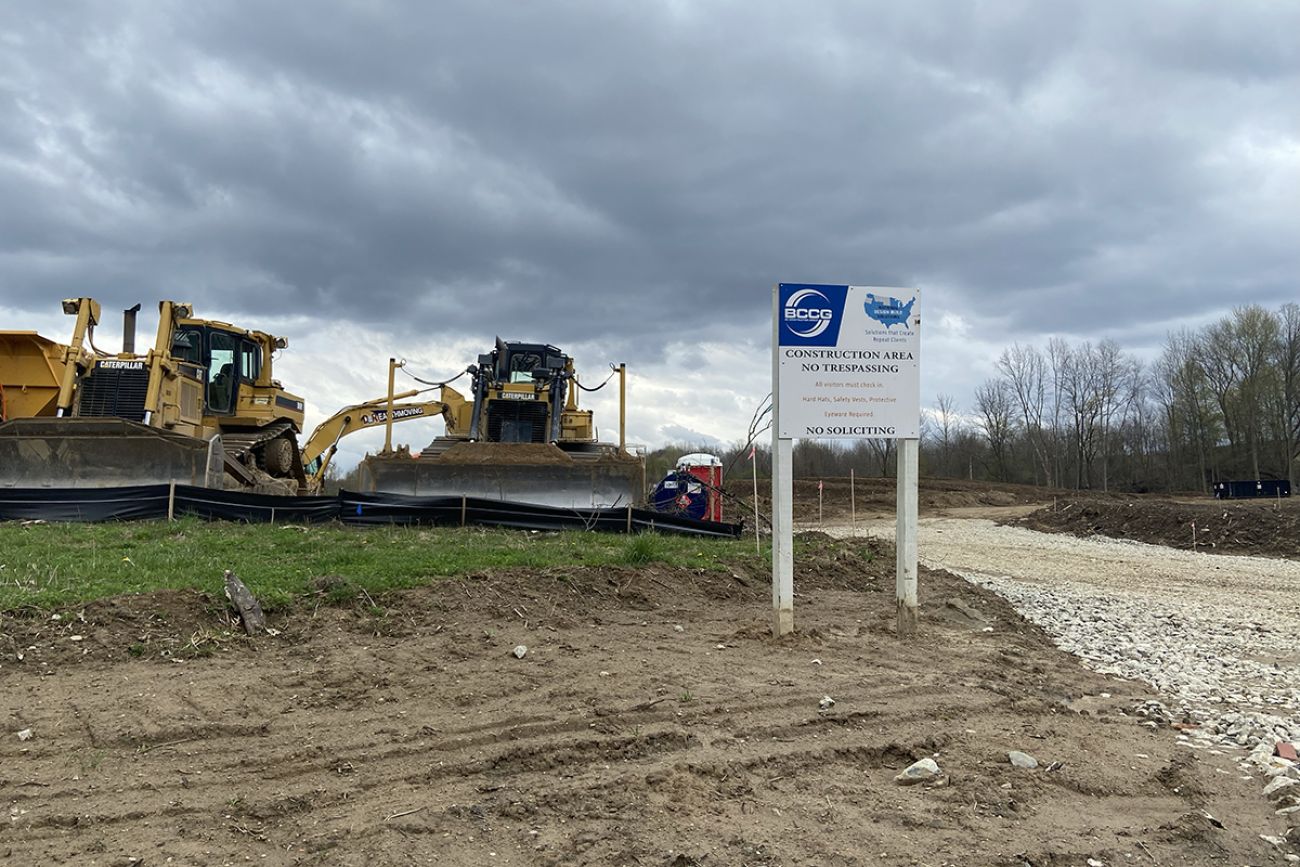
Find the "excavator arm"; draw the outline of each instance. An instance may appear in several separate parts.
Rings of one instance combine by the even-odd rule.
[[[319,491],[327,469],[342,438],[357,431],[387,424],[390,402],[389,396],[385,396],[341,409],[316,427],[301,450],[310,491]],[[441,416],[450,421],[449,416],[450,405],[441,400],[413,401],[405,400],[423,393],[417,389],[392,395],[392,404],[392,423]]]

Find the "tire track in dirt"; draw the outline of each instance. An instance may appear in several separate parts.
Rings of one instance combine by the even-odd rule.
[[[739,589],[730,576],[693,576],[691,587],[640,598],[633,616],[617,597],[586,598],[564,625],[524,627],[510,612],[520,596],[505,582],[481,599],[450,606],[432,590],[384,601],[388,608],[411,613],[399,634],[375,634],[375,620],[357,611],[322,609],[273,640],[231,641],[214,654],[180,663],[130,658],[118,661],[46,656],[39,673],[0,668],[0,715],[37,732],[28,743],[0,739],[0,796],[9,811],[0,857],[18,863],[124,863],[131,856],[149,863],[374,865],[405,864],[674,865],[912,864],[921,849],[931,864],[1080,863],[1082,853],[1114,864],[1145,857],[1129,841],[1142,840],[1163,863],[1213,864],[1225,851],[1242,863],[1264,861],[1268,810],[1249,813],[1253,789],[1200,760],[1176,776],[1178,750],[1166,734],[1140,728],[1126,713],[1146,692],[1085,671],[995,597],[948,576],[927,573],[923,631],[912,643],[892,637],[893,600],[880,573],[892,560],[845,555],[839,562],[878,570],[850,591],[829,582],[799,584],[799,634],[777,642],[767,632],[762,588]],[[901,788],[892,776],[913,760],[937,754],[946,785]],[[1027,775],[1006,763],[1007,749],[1029,749],[1060,768]],[[1237,817],[1226,831],[1188,824],[1200,808]],[[944,598],[956,599],[994,632],[950,616]],[[516,642],[530,646],[524,661],[509,654]],[[824,694],[837,702],[828,712],[818,708]]]
[[[149,791],[194,799],[209,789],[227,790],[229,778],[255,773],[260,780],[293,783],[310,791],[320,790],[323,780],[352,775],[365,768],[365,779],[349,786],[356,793],[398,781],[427,784],[437,780],[488,774],[519,777],[541,771],[581,772],[589,766],[656,758],[702,747],[697,737],[677,727],[682,711],[637,710],[635,706],[625,711],[616,710],[555,723],[510,715],[496,722],[440,731],[418,730],[387,738],[392,745],[372,746],[359,739],[304,749],[289,732],[269,721],[247,725],[211,723],[151,730],[147,737],[131,729],[91,743],[103,750],[127,748],[147,767],[170,762],[166,752],[209,755],[202,773],[212,782],[185,777],[185,782],[159,785],[154,774],[145,771]],[[805,698],[740,703],[726,708],[691,713],[682,724],[692,727],[710,725],[735,738],[773,744],[816,730],[830,733],[878,717],[880,712],[867,711],[840,717],[807,717],[802,713],[811,703]],[[106,808],[82,814],[99,826],[139,819],[134,811],[115,813]],[[776,750],[751,762],[759,764],[802,754]],[[437,769],[410,771],[409,765],[418,758],[437,763]],[[256,763],[246,757],[249,736],[260,739]],[[76,791],[54,789],[41,795],[55,801]],[[58,815],[47,823],[62,827],[76,822]],[[776,723],[764,722],[775,712],[794,718]],[[609,733],[575,738],[573,734],[604,728]],[[943,687],[936,683],[920,694],[939,694]],[[887,690],[880,694],[885,701],[901,692]],[[895,724],[909,720],[904,716],[893,719]],[[636,735],[617,734],[636,729]],[[14,795],[0,788],[0,796]]]

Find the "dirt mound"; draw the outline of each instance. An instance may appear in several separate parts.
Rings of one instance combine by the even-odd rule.
[[[429,450],[420,460],[431,461],[435,460],[441,463],[471,465],[545,465],[582,463],[587,464],[595,462],[625,464],[639,462],[635,456],[609,446],[592,446],[589,450],[572,454],[553,444],[542,443],[458,442],[441,451]]]
[[[1260,837],[1280,821],[1227,757],[1179,749],[1171,732],[1146,729],[1128,711],[1147,695],[1139,686],[1087,672],[999,599],[945,573],[922,570],[922,631],[913,641],[894,637],[893,551],[806,533],[796,540],[796,634],[777,641],[768,630],[770,598],[765,570],[646,567],[499,570],[372,598],[340,576],[324,576],[308,597],[269,614],[276,636],[237,637],[218,601],[196,594],[154,594],[107,601],[55,621],[32,611],[0,621],[23,660],[0,645],[0,707],[8,732],[31,729],[32,738],[0,737],[0,794],[10,807],[0,859],[17,863],[505,864],[594,865],[996,864],[1269,863],[1277,856]],[[892,780],[906,765],[929,756],[943,771],[934,783],[902,787]],[[1019,771],[1006,760],[1009,750],[1030,751],[1043,767]]]
[[[1079,498],[1064,500],[1023,517],[1003,522],[1046,532],[1066,533],[1080,536],[1099,535],[1189,549],[1200,551],[1300,559],[1300,503],[1285,499],[1280,508],[1276,502],[1212,501],[1198,503],[1150,498],[1106,499]]]
[[[555,445],[544,443],[511,443],[464,442],[454,444],[436,456],[436,461],[443,463],[478,465],[519,465],[564,464],[572,463],[573,459]]]
[[[814,524],[820,516],[827,522],[847,520],[855,510],[858,517],[892,513],[896,505],[896,480],[892,478],[862,477],[854,479],[834,477],[822,479],[796,479],[793,484],[793,504],[795,521]],[[919,508],[922,514],[981,506],[1000,507],[1035,504],[1049,502],[1062,492],[1030,486],[948,479],[922,478],[919,482]],[[753,484],[733,475],[727,486],[730,501],[726,507],[731,513],[752,513]],[[759,509],[765,514],[771,514],[770,480],[759,479]]]

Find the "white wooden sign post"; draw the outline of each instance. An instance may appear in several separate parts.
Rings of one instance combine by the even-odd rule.
[[[896,591],[898,603],[898,634],[910,634],[917,625],[917,483],[920,417],[919,361],[920,357],[919,290],[841,285],[780,283],[773,290],[773,408],[772,441],[773,544],[772,579],[775,635],[780,636],[793,631],[793,571],[792,444],[794,439],[858,439],[887,438],[900,440],[898,454]]]
[[[908,635],[915,632],[918,624],[918,557],[917,543],[919,438],[907,438],[899,441],[897,453],[896,532],[896,584],[897,614],[896,627],[898,635]]]

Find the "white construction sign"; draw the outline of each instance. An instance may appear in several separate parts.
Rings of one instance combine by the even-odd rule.
[[[779,636],[793,631],[793,568],[792,441],[796,438],[897,439],[897,631],[900,636],[915,631],[918,614],[916,529],[920,408],[919,379],[920,339],[919,290],[909,289],[817,284],[779,284],[773,289],[773,581],[774,633]]]
[[[918,438],[920,422],[919,356],[920,340],[919,294],[916,290],[835,285],[780,284],[779,289],[778,358],[779,436],[785,438]]]

